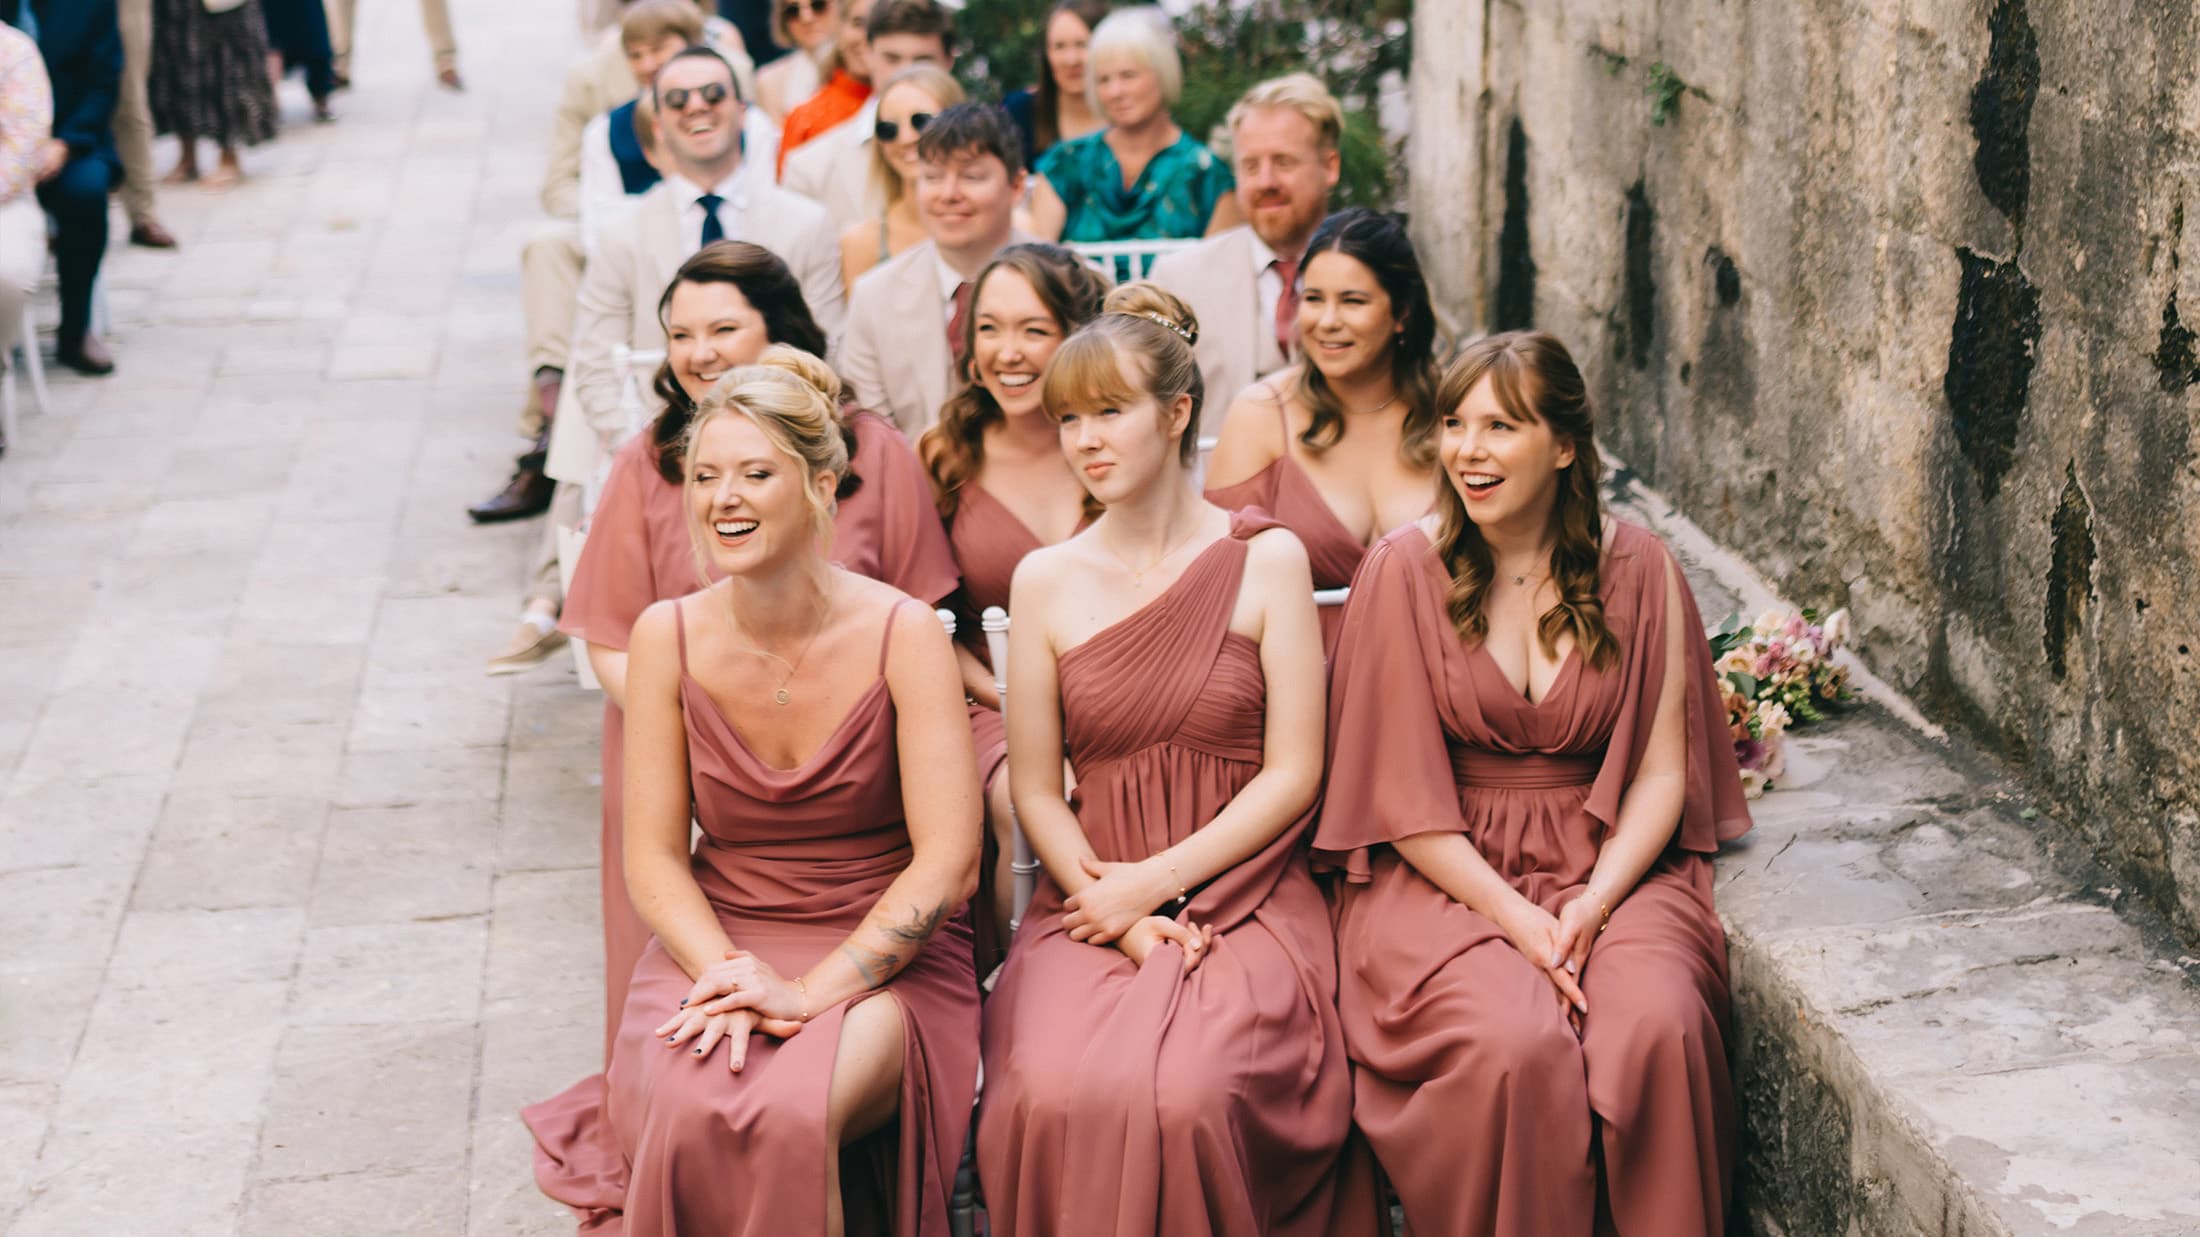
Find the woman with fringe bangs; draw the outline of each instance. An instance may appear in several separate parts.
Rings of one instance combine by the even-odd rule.
[[[1542,333],[1508,333],[1474,342],[1447,371],[1438,393],[1439,511],[1389,534],[1370,551],[1355,579],[1332,669],[1329,783],[1314,843],[1318,863],[1344,872],[1337,904],[1340,1002],[1355,1070],[1355,1119],[1380,1157],[1415,1234],[1587,1237],[1593,1231],[1698,1237],[1722,1233],[1733,1162],[1734,1108],[1724,1049],[1730,1010],[1724,937],[1713,907],[1711,854],[1750,824],[1696,605],[1669,551],[1647,530],[1600,515],[1598,453],[1582,378],[1562,343]]]

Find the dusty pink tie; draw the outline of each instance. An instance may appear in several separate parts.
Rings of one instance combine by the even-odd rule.
[[[947,328],[951,357],[955,364],[960,365],[964,357],[967,328],[974,284],[968,280],[958,283],[954,291],[953,308]]]
[[[1276,303],[1274,324],[1275,338],[1281,355],[1287,363],[1293,356],[1296,333],[1297,299],[1295,284],[1300,264],[1298,260],[1278,257],[1270,264],[1280,277],[1282,287]]]

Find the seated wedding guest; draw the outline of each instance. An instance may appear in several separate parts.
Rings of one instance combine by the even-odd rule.
[[[814,97],[837,62],[835,56],[839,18],[836,0],[783,0],[772,5],[770,23],[771,42],[786,52],[757,70],[757,106],[763,114],[781,126],[790,110]]]
[[[887,207],[883,186],[873,179],[874,149],[878,139],[878,97],[875,93],[851,117],[816,138],[783,163],[781,185],[824,204],[838,229],[879,216]],[[865,54],[874,90],[914,65],[924,64],[949,72],[953,66],[953,17],[937,0],[877,0],[867,17]]]
[[[871,181],[884,205],[874,220],[860,220],[845,227],[840,238],[843,285],[851,291],[859,276],[928,238],[927,224],[917,210],[914,185],[920,162],[916,149],[921,130],[948,107],[964,100],[964,90],[951,74],[933,65],[921,64],[900,71],[879,90],[875,139],[871,144]]]
[[[582,641],[605,694],[602,764],[602,887],[606,966],[606,1055],[625,1002],[626,985],[648,935],[627,896],[622,863],[622,719],[632,627],[645,608],[704,585],[686,533],[680,454],[699,402],[728,371],[753,363],[774,343],[817,354],[825,340],[786,264],[758,245],[725,240],[707,246],[683,264],[655,305],[669,343],[653,385],[665,408],[648,427],[619,450],[593,516],[560,623],[564,632]],[[833,518],[832,560],[850,572],[885,582],[931,604],[950,597],[958,577],[921,463],[901,435],[882,417],[850,407],[839,420],[850,466],[842,470]]]
[[[1161,9],[1145,6],[1114,11],[1094,30],[1087,55],[1088,91],[1107,128],[1060,142],[1040,156],[1031,210],[1033,231],[1074,243],[1198,237],[1222,231],[1240,223],[1230,168],[1177,124],[1169,112],[1182,93],[1182,67],[1172,26]]]
[[[622,218],[642,194],[662,180],[657,149],[657,122],[650,94],[642,94],[591,122],[585,134],[579,226],[584,252],[595,248],[595,240],[606,227]]]
[[[268,45],[258,7],[250,4],[213,12],[202,0],[156,0],[152,50],[148,71],[148,98],[156,134],[176,136],[179,156],[176,166],[165,178],[168,183],[201,182],[207,188],[226,189],[243,179],[238,147],[262,144],[275,136],[278,115],[272,83],[266,72]],[[217,167],[202,180],[197,145],[201,139],[212,141],[218,149]],[[113,5],[97,0],[84,11]]]
[[[810,309],[830,335],[842,318],[837,243],[819,206],[772,185],[764,170],[744,159],[740,138],[744,105],[736,92],[730,65],[709,47],[690,47],[677,54],[658,71],[652,88],[666,177],[637,200],[624,219],[604,232],[587,264],[578,297],[573,362],[577,401],[585,423],[607,451],[633,432],[619,403],[624,376],[613,365],[613,348],[622,343],[640,351],[662,349],[665,337],[654,306],[680,264],[703,246],[720,239],[749,240],[778,254],[798,276]]]
[[[947,1233],[949,1195],[972,1115],[979,1013],[966,913],[980,851],[978,794],[955,654],[927,604],[839,565],[832,505],[849,465],[830,372],[816,357],[783,347],[726,374],[694,411],[677,483],[664,481],[652,459],[647,483],[673,495],[685,539],[719,582],[683,597],[650,605],[633,624],[625,687],[626,885],[653,937],[634,968],[607,1073],[527,1110],[540,1186],[581,1213],[584,1228],[646,1235]],[[691,851],[691,812],[703,835]]]
[[[1012,820],[1005,777],[1006,739],[993,667],[980,622],[987,607],[1008,608],[1014,570],[1028,552],[1066,540],[1089,522],[1088,497],[1061,450],[1057,429],[1041,407],[1041,375],[1063,339],[1097,315],[1108,288],[1105,280],[1077,255],[1056,246],[1039,243],[1009,246],[974,281],[964,352],[969,358],[966,380],[917,444],[934,486],[962,582],[958,605],[961,661],[986,802],[988,841],[975,914],[979,973],[990,974],[1005,949],[1012,905]]]
[[[1340,172],[1338,144],[1343,121],[1342,108],[1318,78],[1306,73],[1296,73],[1259,83],[1238,100],[1228,113],[1236,181],[1234,193],[1244,224],[1216,235],[1185,251],[1160,255],[1150,268],[1150,278],[1182,295],[1210,328],[1202,332],[1198,350],[1206,388],[1220,400],[1231,399],[1257,379],[1278,371],[1297,356],[1297,277],[1307,243],[1325,215]]]
[[[814,138],[838,126],[862,110],[872,91],[872,72],[868,61],[866,39],[868,16],[874,0],[838,0],[838,23],[835,29],[833,59],[827,70],[825,82],[805,101],[792,107],[784,118],[774,175],[783,176],[788,155]]]
[[[1290,527],[1307,546],[1317,589],[1348,586],[1369,544],[1429,511],[1437,492],[1434,316],[1415,252],[1400,218],[1356,207],[1323,220],[1308,246],[1295,325],[1303,351],[1301,363],[1244,391],[1230,407],[1206,475],[1208,499],[1228,508],[1259,507]],[[1333,650],[1342,610],[1324,610],[1325,644]]]
[[[1085,78],[1088,46],[1093,29],[1107,13],[1107,0],[1057,0],[1043,25],[1040,69],[1036,86],[1011,91],[1002,102],[1023,135],[1026,166],[1032,166],[1039,155],[1059,141],[1096,132],[1104,123],[1089,101]]]
[[[1583,380],[1563,345],[1548,335],[1516,331],[1472,343],[1442,378],[1439,511],[1394,531],[1371,550],[1354,583],[1332,676],[1329,785],[1314,844],[1319,858],[1342,869],[1337,928],[1342,1015],[1355,1066],[1356,1115],[1417,1233],[1532,1235],[1600,1231],[1698,1237],[1722,1232],[1733,1163],[1734,1108],[1725,1047],[1729,1002],[1725,942],[1713,903],[1711,854],[1751,826],[1697,607],[1669,551],[1651,532],[1599,514],[1600,461]]]
[[[933,423],[960,373],[973,280],[1002,248],[1019,240],[1012,219],[1025,182],[1015,130],[996,105],[971,102],[948,107],[926,127],[918,142],[917,207],[929,223],[932,237],[862,276],[851,295],[847,326],[835,353],[835,362],[849,382],[858,403],[890,415],[905,433],[915,438]]]
[[[1201,391],[1190,311],[1156,285],[1139,282],[1111,293],[1102,314],[1058,349],[1043,377],[1043,400],[1082,484],[1105,511],[1085,532],[1027,555],[1015,571],[1010,639],[1009,767],[1014,807],[1045,872],[987,1007],[977,1158],[994,1233],[1012,1236],[1374,1233],[1372,1176],[1348,1148],[1352,1085],[1334,998],[1337,975],[1328,913],[1305,862],[1303,827],[1320,781],[1325,674],[1305,552],[1290,533],[1257,513],[1231,514],[1200,500],[1193,474]],[[1077,803],[1064,799],[1064,751],[1076,773]]]
[[[120,168],[110,124],[122,73],[122,48],[114,0],[29,0],[49,94],[51,126],[38,149],[36,199],[53,220],[53,241],[60,307],[55,359],[85,375],[102,376],[114,370],[113,356],[92,330],[92,298],[109,237],[108,197]],[[254,62],[260,87],[268,87],[264,63]],[[4,6],[11,23],[17,16],[17,2]]]
[[[21,339],[24,305],[35,289],[46,258],[46,218],[35,197],[38,178],[50,156],[53,112],[51,89],[39,50],[30,37],[11,25],[0,25],[0,358],[8,358]],[[0,431],[0,455],[10,445]]]

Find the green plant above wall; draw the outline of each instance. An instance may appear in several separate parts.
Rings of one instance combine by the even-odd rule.
[[[1385,74],[1406,74],[1411,60],[1410,27],[1411,0],[1370,0],[1360,3],[1314,0],[1259,0],[1241,7],[1228,0],[1204,0],[1176,19],[1185,65],[1184,91],[1175,118],[1193,137],[1212,142],[1234,100],[1260,80],[1305,68],[1319,73],[1346,105],[1347,121],[1341,144],[1342,174],[1338,191],[1339,204],[1394,208],[1403,198],[1403,165],[1399,150],[1383,134],[1375,109]],[[968,0],[957,21],[966,47],[957,69],[974,96],[991,99],[1031,84],[1040,68],[1044,18],[1052,6],[1047,0]]]

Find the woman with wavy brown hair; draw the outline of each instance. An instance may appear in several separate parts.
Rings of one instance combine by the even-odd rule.
[[[1009,246],[982,270],[975,282],[964,338],[965,382],[918,442],[963,580],[959,597],[961,657],[990,829],[976,915],[980,974],[988,973],[1006,947],[1010,909],[1010,818],[1005,777],[1006,738],[993,669],[978,619],[987,607],[1007,607],[1015,568],[1032,550],[1061,542],[1083,528],[1093,514],[1085,491],[1062,454],[1055,426],[1041,405],[1042,375],[1062,340],[1096,316],[1108,289],[1103,278],[1071,251],[1048,243]]]
[[[1713,907],[1711,854],[1750,825],[1697,607],[1669,551],[1650,531],[1601,515],[1594,422],[1581,376],[1561,342],[1545,334],[1516,331],[1472,343],[1442,378],[1439,509],[1378,541],[1356,575],[1332,669],[1329,782],[1314,842],[1317,862],[1345,873],[1337,900],[1340,1003],[1355,1071],[1355,1112],[1418,1234],[1588,1235],[1602,1212],[1624,1233],[1700,1237],[1722,1233],[1733,1159],[1734,1110],[1724,1048],[1730,1009],[1724,937]]]
[[[1238,393],[1224,421],[1205,481],[1209,500],[1233,509],[1260,506],[1293,530],[1307,545],[1317,589],[1347,586],[1368,547],[1392,529],[1426,514],[1436,494],[1435,322],[1429,294],[1411,241],[1399,217],[1357,207],[1330,216],[1319,226],[1285,295],[1296,300],[1294,366]],[[1324,611],[1325,644],[1333,646],[1341,612]]]

